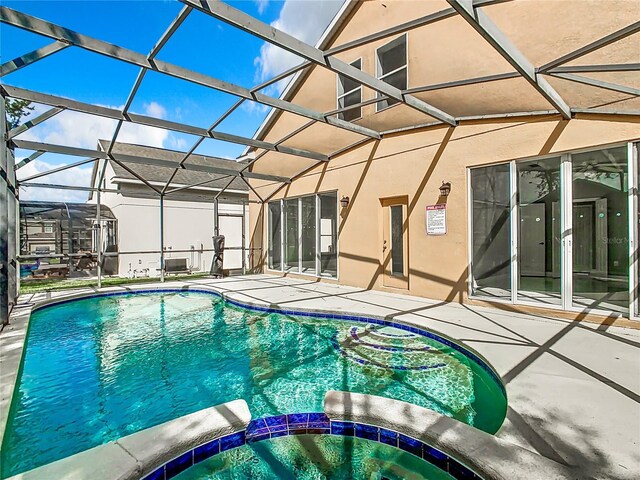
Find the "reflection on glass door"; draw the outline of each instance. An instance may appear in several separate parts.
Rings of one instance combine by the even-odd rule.
[[[518,227],[518,300],[558,305],[562,305],[561,290],[561,253],[560,246],[561,224],[560,207],[561,195],[560,176],[560,157],[517,163],[518,209],[519,218]]]
[[[299,233],[298,222],[299,218],[298,213],[298,199],[284,200],[284,267],[285,271],[298,271],[299,263]]]
[[[281,260],[282,242],[281,237],[282,233],[281,226],[281,204],[279,201],[269,203],[268,208],[268,268],[276,270],[280,270],[282,265]]]
[[[629,303],[629,216],[627,147],[619,147],[572,155],[572,293],[572,306],[583,308],[587,307],[624,313],[628,311]]]
[[[471,170],[472,232],[472,248],[471,283],[472,295],[507,300],[511,300],[511,237],[510,214],[510,167],[508,163],[494,166],[479,168]]]
[[[302,227],[301,236],[301,248],[300,252],[301,258],[301,271],[304,273],[315,273],[316,269],[316,196],[308,196],[301,198],[301,223]]]

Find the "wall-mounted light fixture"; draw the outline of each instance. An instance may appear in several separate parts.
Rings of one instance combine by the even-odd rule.
[[[347,196],[343,196],[340,201],[340,204],[342,208],[347,208],[350,202],[350,198]]]
[[[441,186],[439,188],[441,197],[447,197],[449,194],[451,190],[451,183],[449,182],[445,182],[443,181]]]

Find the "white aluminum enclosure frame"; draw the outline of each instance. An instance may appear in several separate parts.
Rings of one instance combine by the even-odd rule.
[[[573,240],[572,231],[573,209],[573,188],[572,155],[612,148],[625,147],[627,152],[628,203],[629,223],[628,230],[629,240],[628,247],[629,263],[628,272],[629,286],[628,290],[629,298],[628,312],[624,313],[614,312],[616,316],[640,319],[640,289],[638,285],[638,269],[640,265],[638,246],[640,242],[639,220],[640,197],[638,193],[639,143],[635,140],[630,142],[618,143],[589,147],[560,153],[529,157],[502,163],[470,167],[467,168],[467,205],[468,285],[467,294],[470,299],[496,303],[504,303],[580,313],[584,312],[606,316],[612,315],[612,311],[600,308],[573,306]],[[557,304],[537,302],[518,298],[519,289],[518,284],[519,274],[518,243],[520,224],[517,199],[518,189],[517,164],[526,161],[544,160],[551,158],[560,158],[560,232],[561,238],[560,253],[561,259],[560,264],[561,303]],[[471,186],[471,171],[503,164],[509,164],[510,212],[510,253],[511,261],[510,300],[473,294],[473,196]]]
[[[9,131],[0,131],[4,138],[0,143],[3,174],[17,193],[20,182],[15,182],[15,171],[47,152],[60,151],[61,146],[22,142],[23,147],[31,146],[34,152],[16,165],[10,154],[11,148],[20,144],[19,135],[65,110],[76,110],[93,115],[116,119],[118,123],[107,152],[102,157],[125,166],[126,161],[112,152],[123,122],[132,122],[192,134],[199,138],[173,172],[186,165],[186,161],[204,139],[211,138],[243,145],[260,152],[238,172],[211,172],[224,176],[237,177],[246,182],[249,177],[257,178],[250,167],[267,152],[273,151],[314,160],[314,164],[287,178],[278,178],[279,187],[264,199],[259,196],[257,202],[263,205],[286,185],[321,164],[351,149],[400,131],[422,128],[424,124],[380,132],[335,117],[335,112],[318,112],[288,100],[291,90],[286,90],[281,98],[270,97],[259,91],[269,84],[294,76],[290,86],[298,85],[314,65],[349,77],[364,86],[435,118],[429,125],[454,125],[467,120],[555,114],[567,119],[577,115],[584,119],[591,115],[607,115],[615,118],[640,117],[640,111],[619,110],[615,108],[571,108],[549,84],[544,76],[557,76],[567,81],[639,96],[639,90],[610,82],[596,81],[576,74],[596,72],[640,71],[639,63],[571,66],[566,63],[640,32],[640,21],[636,21],[541,66],[534,66],[496,26],[482,7],[510,0],[448,0],[450,7],[323,50],[300,41],[217,0],[181,0],[185,5],[147,55],[84,35],[6,7],[0,7],[0,22],[50,38],[52,43],[0,65],[0,77],[4,78],[66,48],[77,48],[136,66],[140,69],[124,107],[119,111],[36,92],[30,92],[3,84],[0,88],[1,97],[20,98],[51,105],[51,110]],[[408,32],[459,15],[512,65],[516,71],[401,90],[336,58],[335,54],[398,35],[406,35],[408,56]],[[253,88],[245,88],[159,60],[157,54],[194,8],[293,53],[302,59],[300,64]],[[228,112],[206,129],[136,115],[128,111],[148,70],[234,95],[238,99]],[[553,109],[541,112],[510,112],[504,114],[454,117],[413,96],[416,92],[440,90],[460,85],[481,84],[498,80],[522,77],[552,105]],[[288,112],[308,118],[307,124],[273,142],[259,139],[277,115],[271,113],[253,138],[230,135],[216,131],[217,126],[244,101],[254,101],[273,108],[272,112]],[[316,122],[358,134],[362,138],[327,155],[288,147],[282,144]],[[171,189],[172,175],[161,188],[151,184],[128,167],[124,167],[161,198],[181,188]],[[97,188],[33,183],[33,179],[22,183],[24,187],[70,189],[106,192],[99,182]],[[17,239],[11,237],[7,259],[0,255],[0,265],[18,265],[16,255]],[[630,190],[637,192],[637,147],[629,147],[633,152],[634,163],[630,165]],[[629,265],[638,265],[638,234],[636,225],[629,237],[636,249]],[[630,193],[630,214],[638,209],[638,199]],[[349,1],[340,12],[352,11],[357,3]],[[20,279],[12,278],[8,290],[14,291]],[[11,225],[6,232],[0,229],[3,235],[12,235],[17,227]],[[138,163],[154,161],[149,158],[139,158]],[[631,278],[638,281],[636,267]],[[6,291],[0,304],[7,304]],[[409,83],[409,68],[407,60],[407,79]],[[635,315],[639,314],[636,300]]]

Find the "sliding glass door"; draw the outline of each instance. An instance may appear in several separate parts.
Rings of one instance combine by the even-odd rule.
[[[284,200],[284,271],[297,271],[299,267],[299,218],[298,199]]]
[[[509,163],[482,168],[472,169],[470,177],[472,204],[472,248],[473,256],[471,266],[471,291],[473,295],[504,300],[511,300],[511,236],[510,213],[510,168]]]
[[[268,268],[275,270],[280,270],[282,267],[281,257],[282,259],[282,247],[281,208],[281,202],[271,202],[268,206],[268,232],[267,236],[268,250]]]
[[[300,264],[302,273],[315,273],[316,269],[316,209],[316,197],[314,196],[300,198],[301,218],[301,260]]]
[[[272,270],[333,277],[337,277],[337,193],[333,192],[269,202],[267,233],[268,268]]]
[[[629,144],[620,146],[470,169],[470,294],[478,297],[578,311],[590,310],[599,312],[638,316],[638,279],[640,275],[637,240],[640,218],[637,186],[640,182],[636,145]]]
[[[560,175],[561,157],[551,158],[517,163],[518,243],[518,281],[517,300],[530,301],[558,305],[562,305],[561,290],[561,213],[560,209],[561,193]]]
[[[572,306],[582,308],[587,307],[624,313],[629,309],[629,203],[627,147],[620,147],[572,155],[572,244]]]

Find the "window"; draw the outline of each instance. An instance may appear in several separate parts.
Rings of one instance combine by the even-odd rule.
[[[357,82],[342,75],[338,75],[338,92],[337,105],[339,109],[356,105],[362,102],[362,86]],[[362,114],[361,107],[353,108],[338,113],[338,118],[342,120],[351,121],[361,118]],[[361,60],[359,59],[350,64],[361,71]]]
[[[51,224],[45,224],[44,227],[44,233],[48,233],[49,234],[53,233],[53,225]]]
[[[331,192],[291,199],[281,200],[269,203],[267,232],[268,242],[268,268],[274,270],[333,277],[337,277],[337,192]],[[279,259],[284,251],[284,263]]]
[[[377,78],[401,90],[407,89],[408,80],[407,43],[407,34],[401,36],[389,43],[377,49]],[[386,99],[376,103],[376,110],[380,111],[393,105],[399,102],[397,99]],[[378,92],[378,98],[383,97]]]
[[[403,277],[404,276],[403,229],[403,205],[394,205],[390,207],[390,223],[391,263],[391,275]]]

